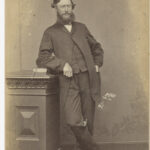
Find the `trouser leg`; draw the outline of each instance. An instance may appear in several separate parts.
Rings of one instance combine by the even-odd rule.
[[[80,93],[81,105],[82,109],[82,113],[85,119],[86,117],[87,121],[87,126],[88,130],[92,136],[93,134],[93,127],[94,121],[95,107],[95,103],[92,98],[91,96],[90,89],[89,81],[89,77],[87,72],[83,72],[85,73],[81,73],[78,78],[79,82]]]
[[[92,138],[93,132],[94,112],[95,114],[95,103],[92,99],[90,94],[89,79],[88,74],[86,71],[85,73],[81,73],[78,77],[78,82],[80,91],[80,95],[81,107],[83,118],[87,120],[87,125],[84,127],[71,127],[71,128],[73,132],[76,137],[76,138],[79,143],[82,150],[93,150],[98,149],[95,143]]]
[[[71,126],[80,126],[80,124],[84,119],[82,114],[81,101],[79,91],[78,82],[76,81],[78,81],[76,77],[75,77],[71,79],[70,86],[67,94],[67,98],[65,102],[64,108],[65,116],[66,123]]]
[[[94,101],[91,98],[89,84],[88,73],[81,73],[83,74],[79,75],[76,76],[72,79],[68,93],[68,96],[65,105],[66,120],[68,124],[73,132],[76,138],[76,139],[80,146],[82,150],[95,150],[94,147],[94,141],[92,140],[93,126],[94,115],[95,105]],[[87,120],[87,123],[85,127],[82,122],[84,121]]]

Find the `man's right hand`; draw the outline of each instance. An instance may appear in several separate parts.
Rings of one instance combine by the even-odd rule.
[[[65,63],[63,70],[63,74],[67,77],[72,77],[73,76],[73,72],[72,67],[68,64],[70,63]]]

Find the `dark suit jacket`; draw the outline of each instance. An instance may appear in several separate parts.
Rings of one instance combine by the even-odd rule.
[[[41,42],[39,54],[38,58],[36,62],[37,62],[38,67],[45,67],[54,72],[59,74],[60,88],[60,97],[62,101],[64,101],[66,97],[67,91],[69,87],[69,82],[70,80],[62,74],[65,62],[71,62],[72,58],[72,51],[74,43],[76,43],[78,47],[79,47],[85,59],[86,64],[88,69],[90,80],[91,94],[93,98],[93,100],[98,101],[101,99],[100,90],[100,77],[98,73],[96,73],[95,66],[95,64],[101,67],[103,63],[103,51],[100,44],[98,43],[90,33],[85,25],[77,22],[73,22],[72,25],[72,32],[70,33],[67,31],[63,25],[57,22],[57,23],[50,27],[45,31]]]

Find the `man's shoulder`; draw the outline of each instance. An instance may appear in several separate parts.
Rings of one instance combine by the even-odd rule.
[[[56,24],[54,24],[46,28],[44,32],[47,33],[54,32],[52,31],[56,28]]]
[[[75,21],[74,24],[77,26],[81,27],[85,27],[86,25],[83,23]]]
[[[83,32],[87,32],[88,28],[87,28],[86,24],[79,22],[74,22],[75,25],[77,29]]]

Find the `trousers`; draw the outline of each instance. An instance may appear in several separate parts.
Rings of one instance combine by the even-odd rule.
[[[70,80],[70,86],[67,94],[67,98],[65,102],[64,109],[66,122],[70,127],[72,131],[76,138],[77,142],[78,142],[80,147],[84,150],[91,150],[95,149],[93,147],[94,143],[92,139],[93,130],[93,126],[95,109],[95,103],[92,99],[90,91],[89,76],[87,71],[85,72],[81,72],[78,74],[74,74],[72,78]]]

